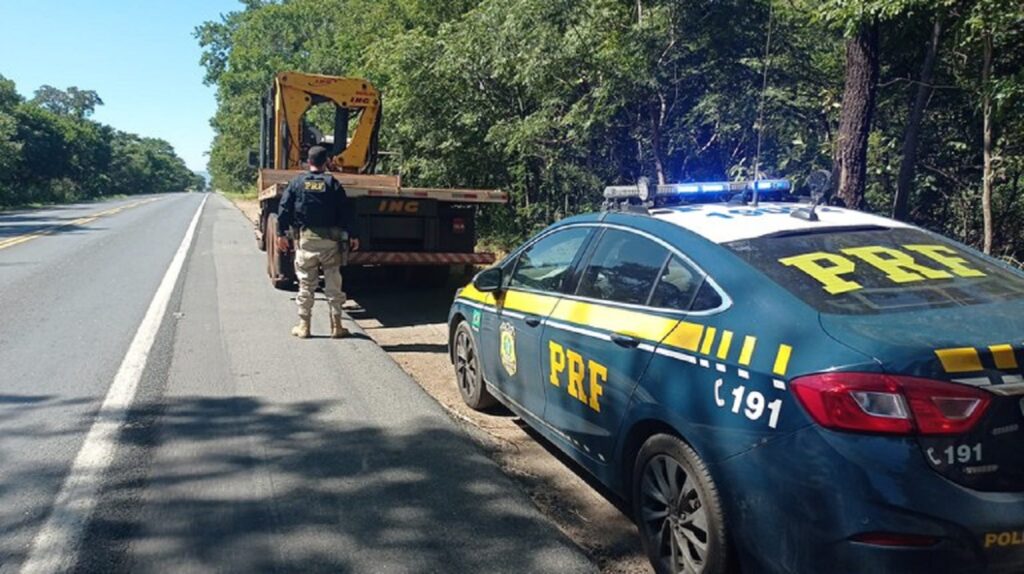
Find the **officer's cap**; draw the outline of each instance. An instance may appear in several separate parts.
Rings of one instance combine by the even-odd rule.
[[[313,165],[319,167],[324,166],[328,158],[328,150],[322,146],[312,146],[308,152],[308,162]]]

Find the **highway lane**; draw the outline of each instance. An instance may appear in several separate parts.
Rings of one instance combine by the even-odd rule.
[[[594,567],[533,508],[526,498],[415,383],[367,338],[295,340],[287,332],[295,318],[291,294],[270,289],[263,273],[263,255],[254,249],[249,223],[221,197],[211,195],[198,222],[193,244],[163,318],[110,467],[105,468],[94,511],[80,534],[80,547],[62,550],[78,571],[302,571],[365,572],[590,571]],[[82,444],[83,438],[202,196],[183,194],[165,197],[5,249],[0,247],[0,572],[18,572]],[[314,334],[327,334],[326,309],[321,301],[315,310]]]

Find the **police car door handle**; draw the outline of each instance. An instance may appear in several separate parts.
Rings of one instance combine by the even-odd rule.
[[[536,316],[530,315],[524,316],[524,321],[528,326],[533,327],[538,326],[541,322],[541,318]]]
[[[618,333],[613,333],[611,336],[611,340],[618,345],[625,348],[634,348],[638,346],[640,342],[637,338],[632,336]]]

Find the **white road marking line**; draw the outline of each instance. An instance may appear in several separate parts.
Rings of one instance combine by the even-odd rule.
[[[94,510],[104,473],[111,463],[116,448],[119,431],[133,400],[149,354],[191,245],[200,216],[209,196],[207,194],[195,213],[181,243],[168,268],[133,339],[80,450],[77,455],[57,497],[46,521],[35,537],[30,551],[20,570],[21,574],[45,574],[67,571],[73,564],[81,538]]]

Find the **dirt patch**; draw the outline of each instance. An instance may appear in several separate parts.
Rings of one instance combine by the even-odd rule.
[[[521,486],[540,510],[599,564],[601,571],[610,574],[648,573],[652,570],[640,547],[637,530],[613,495],[607,493],[580,467],[563,455],[511,413],[499,407],[483,414],[464,405],[455,384],[454,372],[447,355],[447,312],[454,294],[454,288],[423,290],[410,287],[379,288],[390,283],[354,273],[346,275],[346,290],[351,298],[345,309],[373,340],[385,351],[458,422],[466,426],[472,436],[498,465]],[[252,222],[257,217],[259,206],[257,200],[229,197]]]

